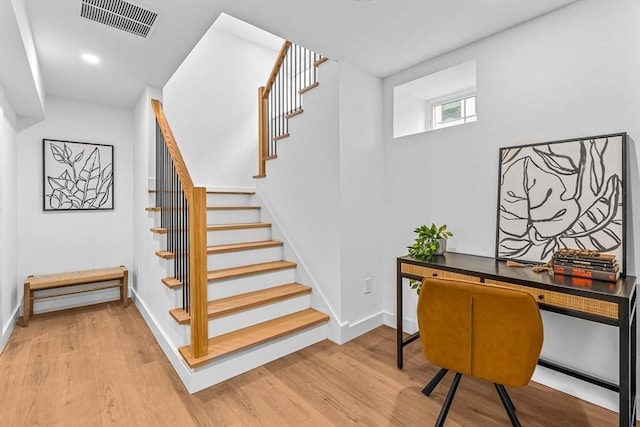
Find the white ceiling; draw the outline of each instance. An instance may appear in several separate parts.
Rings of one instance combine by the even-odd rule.
[[[334,60],[343,60],[382,78],[403,69],[554,10],[576,0],[243,0],[142,0],[137,3],[160,14],[147,40],[79,17],[81,0],[25,0],[47,94],[131,108],[146,85],[163,86],[204,33],[223,12],[314,50]],[[85,52],[94,53],[102,59],[102,63],[93,66],[83,63],[80,55]]]

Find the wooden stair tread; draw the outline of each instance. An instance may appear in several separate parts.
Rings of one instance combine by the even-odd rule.
[[[166,251],[156,251],[155,254],[159,257],[163,259],[173,259],[174,257],[174,253],[170,251]]]
[[[243,223],[221,224],[207,225],[207,231],[215,231],[234,230],[241,229],[264,228],[270,228],[272,223],[266,223],[261,222],[257,223]],[[167,229],[160,227],[155,227],[150,229],[151,232],[158,234],[167,234]]]
[[[250,309],[306,294],[311,293],[311,288],[297,283],[292,283],[247,293],[208,302],[208,319],[218,318]],[[180,324],[189,324],[191,315],[181,308],[170,310],[171,316]]]
[[[148,212],[157,212],[161,211],[162,208],[161,207],[151,206],[153,207],[148,207],[144,209]]]
[[[209,190],[205,193],[210,194],[231,195],[254,195],[256,191],[234,191],[214,190]]]
[[[287,138],[291,135],[289,133],[285,133],[274,137],[273,140],[276,141]]]
[[[172,277],[162,278],[161,280],[164,285],[172,289],[174,289],[182,286],[182,282],[177,279],[178,278]]]
[[[288,119],[289,119],[303,113],[304,111],[304,110],[300,108],[300,109],[295,110],[287,114],[286,114],[285,118]]]
[[[295,268],[297,263],[281,260],[279,261],[275,261],[242,266],[210,271],[207,274],[208,281],[212,281],[228,279],[243,276],[264,273],[286,269]]]
[[[237,191],[229,190],[231,191],[219,190],[208,190],[207,189],[206,194],[219,194],[240,195],[254,195],[256,191]],[[152,194],[158,192],[154,189],[149,189],[148,192]]]
[[[298,93],[301,95],[305,93],[318,86],[319,84],[319,82],[315,82],[299,90]]]
[[[237,251],[266,248],[283,246],[283,242],[274,240],[268,240],[264,241],[247,242],[230,244],[210,246],[207,251],[211,254],[231,252]]]
[[[208,339],[208,354],[199,358],[193,358],[190,346],[179,347],[179,351],[191,368],[199,367],[211,361],[239,350],[246,349],[317,325],[328,321],[330,316],[312,309],[306,309],[301,311],[274,319],[229,333]]]
[[[207,231],[214,231],[233,230],[242,229],[263,228],[267,228],[271,227],[271,223],[257,222],[259,223],[243,223],[221,224],[211,225],[207,226]]]
[[[262,208],[259,206],[209,206],[205,209],[209,211],[232,210],[258,210]]]
[[[221,245],[207,246],[207,254],[216,254],[240,251],[276,247],[283,246],[282,241],[269,240],[264,241],[246,242],[238,243]],[[170,251],[156,251],[155,254],[159,257],[165,259],[174,259],[174,253]]]
[[[315,61],[313,65],[316,67],[317,67],[322,64],[326,62],[328,59],[327,57],[323,57]]]

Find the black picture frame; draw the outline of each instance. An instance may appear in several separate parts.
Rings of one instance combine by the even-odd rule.
[[[43,211],[97,211],[114,209],[114,145],[99,144],[51,139],[43,139]]]
[[[618,133],[499,148],[499,159],[497,218],[495,255],[497,260],[511,260],[528,263],[544,263],[550,260],[556,250],[562,248],[575,248],[614,254],[619,263],[622,275],[626,274],[627,241],[626,237],[627,181],[627,133]]]

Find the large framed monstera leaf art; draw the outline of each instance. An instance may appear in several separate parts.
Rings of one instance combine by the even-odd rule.
[[[614,134],[502,148],[500,150],[496,259],[541,263],[547,262],[556,250],[563,248],[576,248],[614,254],[624,275],[626,262],[626,165],[627,133]]]
[[[113,164],[114,158],[113,153],[114,147],[110,145],[43,139],[43,170],[44,186],[43,209],[49,211],[100,210],[114,210],[114,199]]]

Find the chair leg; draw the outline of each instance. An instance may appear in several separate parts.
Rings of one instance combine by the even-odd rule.
[[[509,395],[503,385],[494,383],[495,386],[498,391],[498,387],[499,388],[503,390],[505,395],[507,399],[507,403],[508,403],[511,410],[515,412],[516,410],[515,406]],[[500,393],[499,390],[498,393]]]
[[[511,422],[513,427],[522,427],[515,413],[515,408],[504,386],[498,384],[494,384]]]
[[[435,427],[443,427],[450,407],[460,381],[462,373],[456,373],[446,397],[436,422]]]
[[[447,369],[442,368],[423,389],[422,392],[424,395],[429,396],[434,389],[439,383],[448,371]]]

